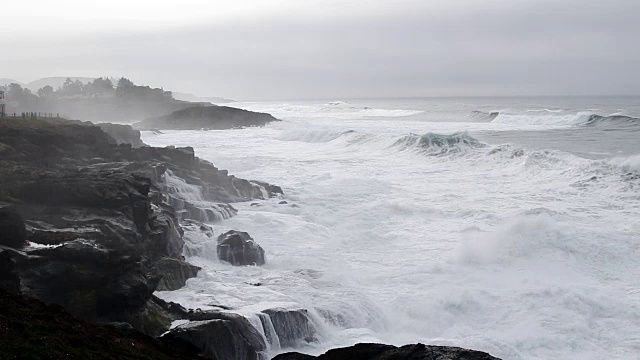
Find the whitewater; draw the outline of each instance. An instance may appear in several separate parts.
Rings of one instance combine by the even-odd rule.
[[[485,351],[504,359],[639,359],[640,348],[640,127],[638,99],[501,99],[466,98],[460,99],[410,99],[237,103],[232,106],[270,113],[283,121],[265,127],[217,131],[183,131],[143,132],[143,142],[153,146],[193,146],[197,155],[242,178],[261,180],[283,187],[284,197],[233,205],[239,214],[210,219],[214,237],[187,229],[185,257],[203,270],[178,291],[157,293],[160,297],[193,308],[229,307],[259,325],[255,315],[262,310],[277,307],[308,310],[318,341],[298,344],[296,350],[318,355],[330,348],[364,342],[378,342],[399,345],[418,342],[465,347]],[[231,229],[247,232],[265,249],[267,264],[261,267],[234,267],[217,260],[215,237]],[[271,342],[268,356],[288,350]],[[197,189],[189,188],[190,200],[198,200]],[[173,185],[180,188],[180,179],[171,179]]]

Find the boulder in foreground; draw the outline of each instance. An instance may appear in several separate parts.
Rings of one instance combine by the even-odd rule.
[[[264,251],[254,240],[248,233],[233,230],[219,236],[218,238],[217,253],[220,260],[226,261],[235,266],[258,265],[264,265],[265,262]]]
[[[134,128],[141,130],[167,129],[172,130],[219,130],[259,126],[263,126],[270,122],[280,121],[270,114],[254,112],[246,110],[223,106],[199,106],[179,110],[167,115],[158,117],[150,118],[134,124]]]
[[[88,359],[103,360],[116,359],[129,360],[140,359],[171,360],[206,359],[199,349],[190,344],[179,339],[156,339],[124,326],[105,324],[92,324],[76,319],[57,305],[46,305],[37,300],[8,293],[0,289],[0,356],[3,360],[22,359],[58,359],[81,360]]]
[[[421,344],[406,345],[401,347],[397,347],[389,345],[360,343],[350,347],[333,349],[317,357],[299,353],[293,352],[278,355],[272,360],[310,360],[314,359],[323,360],[499,360],[499,359],[483,352],[454,347],[442,346],[433,346]]]

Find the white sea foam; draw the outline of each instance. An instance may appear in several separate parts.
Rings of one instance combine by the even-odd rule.
[[[420,110],[402,109],[389,109],[375,108],[364,106],[356,106],[344,101],[333,101],[335,102],[312,104],[296,104],[266,103],[240,103],[234,104],[234,106],[248,110],[260,112],[266,112],[271,114],[278,118],[323,118],[350,119],[360,117],[364,118],[371,117],[401,117],[419,114],[424,112]]]
[[[610,163],[620,167],[625,171],[634,172],[640,175],[640,154],[626,157],[617,157],[610,160]]]
[[[587,123],[593,113],[587,112],[581,112],[574,114],[556,115],[555,112],[547,111],[541,113],[539,112],[532,114],[509,114],[501,113],[491,122],[495,123],[517,125],[558,126],[574,126]]]
[[[223,304],[248,317],[270,307],[308,308],[321,341],[301,350],[317,354],[331,347],[369,341],[402,344],[420,342],[468,347],[489,352],[505,359],[632,359],[640,352],[640,236],[639,178],[627,174],[640,168],[639,156],[590,161],[561,151],[522,148],[513,144],[493,145],[474,140],[473,130],[530,129],[533,122],[546,126],[576,124],[575,116],[528,114],[491,123],[428,124],[361,120],[337,121],[304,116],[305,108],[291,116],[300,119],[272,126],[225,132],[172,131],[159,135],[144,134],[144,141],[152,145],[194,146],[197,154],[241,177],[265,180],[283,186],[288,204],[279,204],[281,199],[262,200],[259,207],[238,203],[239,215],[213,224],[213,237],[187,232],[187,256],[204,270],[181,290],[161,293],[162,297],[191,307],[212,308]],[[216,260],[215,237],[230,228],[249,232],[266,251],[267,264],[262,267],[233,267]]]

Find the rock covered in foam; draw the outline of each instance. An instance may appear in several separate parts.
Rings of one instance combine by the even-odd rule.
[[[310,360],[314,359],[325,360],[418,360],[499,360],[499,359],[483,352],[454,347],[442,346],[433,346],[421,344],[414,344],[398,347],[381,344],[361,343],[350,347],[333,349],[317,357],[294,352],[277,355],[273,360]]]
[[[254,240],[248,233],[232,230],[219,236],[217,240],[217,253],[220,260],[226,261],[235,266],[257,265],[259,266],[265,263],[264,251]]]

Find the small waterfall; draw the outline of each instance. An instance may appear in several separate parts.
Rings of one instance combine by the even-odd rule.
[[[262,336],[267,346],[267,352],[272,353],[277,351],[281,349],[279,338],[277,334],[269,316],[263,313],[259,313],[254,315],[246,317],[251,324]]]
[[[202,188],[200,186],[187,183],[185,180],[177,176],[170,170],[166,170],[163,179],[163,189],[166,195],[166,202],[175,209],[178,215],[180,221],[188,219],[204,222],[214,222],[228,219],[234,216],[237,212],[235,208],[228,204],[210,202],[204,199]]]

